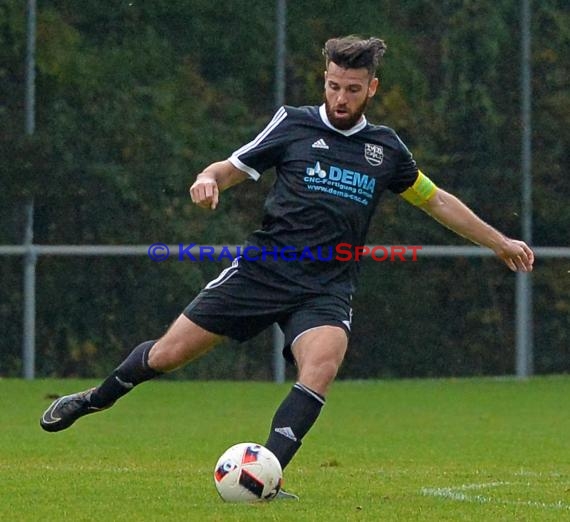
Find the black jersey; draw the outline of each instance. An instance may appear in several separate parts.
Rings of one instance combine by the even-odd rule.
[[[369,223],[383,190],[400,193],[412,186],[418,175],[418,169],[412,155],[394,131],[388,127],[369,124],[364,117],[356,126],[346,131],[337,129],[330,123],[324,106],[295,107],[284,106],[278,110],[271,121],[255,139],[234,152],[229,159],[234,166],[246,172],[254,179],[258,179],[263,172],[272,167],[276,167],[276,179],[265,203],[262,227],[249,236],[247,244],[266,254],[257,256],[257,260],[242,262],[243,270],[250,271],[253,277],[271,280],[275,286],[296,285],[312,291],[346,296],[353,293],[357,284],[358,263],[335,260],[338,245],[364,246]]]

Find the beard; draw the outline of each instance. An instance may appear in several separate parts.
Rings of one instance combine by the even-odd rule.
[[[336,128],[340,130],[347,130],[356,125],[361,118],[367,106],[369,98],[365,98],[361,105],[356,108],[352,114],[346,114],[346,117],[342,118],[337,117],[325,96],[325,110],[330,123]]]

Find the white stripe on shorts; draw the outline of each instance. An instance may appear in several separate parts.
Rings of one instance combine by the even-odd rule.
[[[209,282],[205,287],[205,289],[210,289],[215,288],[221,285],[228,280],[234,275],[236,274],[239,268],[239,261],[240,257],[236,257],[232,262],[231,266],[223,270],[218,276],[218,277]]]

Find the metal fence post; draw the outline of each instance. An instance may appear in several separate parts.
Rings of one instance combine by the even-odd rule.
[[[283,383],[285,380],[285,361],[282,355],[282,350],[284,346],[284,335],[277,323],[274,323],[272,328],[273,340],[273,360],[274,382],[277,383]]]
[[[36,298],[35,292],[36,284],[36,269],[37,255],[33,243],[33,212],[34,206],[32,201],[26,205],[26,227],[24,244],[26,248],[26,252],[24,256],[23,285],[23,343],[22,347],[23,369],[23,378],[30,380],[35,378],[35,332]]]
[[[275,101],[276,109],[285,103],[285,73],[286,67],[285,63],[286,49],[286,0],[276,0],[276,43],[275,58],[276,62],[275,71]],[[285,364],[281,354],[284,343],[284,337],[278,325],[274,324],[272,328],[273,345],[274,375],[274,381],[277,383],[283,383],[285,379]]]
[[[521,215],[522,237],[527,244],[532,245],[532,125],[531,116],[532,112],[531,61],[531,17],[530,0],[521,0],[521,122],[522,126],[521,147],[521,170],[522,174],[521,199]],[[529,377],[533,372],[533,337],[534,333],[533,324],[532,299],[532,275],[528,273],[517,273],[516,278],[516,376],[522,378]]]
[[[23,344],[22,348],[23,364],[23,378],[28,379],[34,379],[35,375],[35,302],[36,268],[37,257],[33,244],[34,201],[31,197],[26,206],[26,227],[24,241],[26,248],[26,253],[24,257],[23,284]],[[35,129],[35,61],[36,39],[36,0],[28,0],[27,27],[25,110],[25,132],[26,136],[33,136]]]

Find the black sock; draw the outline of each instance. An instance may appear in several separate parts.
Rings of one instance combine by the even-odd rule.
[[[99,408],[104,408],[110,406],[118,399],[129,392],[135,386],[143,382],[162,374],[148,366],[148,355],[152,347],[156,341],[147,341],[137,346],[129,355],[113,372],[102,384],[92,391],[89,399],[92,406]]]
[[[296,383],[293,387],[276,412],[272,422],[270,434],[265,446],[273,452],[280,462],[283,469],[287,466],[301,445],[301,440],[313,425],[325,403],[325,398],[302,384]]]

